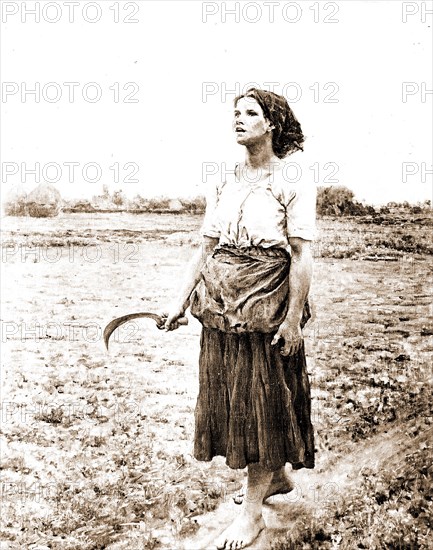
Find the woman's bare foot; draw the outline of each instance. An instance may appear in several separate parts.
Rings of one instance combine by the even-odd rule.
[[[294,489],[294,484],[290,477],[283,472],[278,471],[274,473],[274,474],[270,485],[263,499],[263,503],[267,498],[279,494],[286,494],[290,492]],[[239,491],[233,498],[234,502],[237,504],[242,504],[245,494],[245,485]]]
[[[231,525],[222,532],[220,536],[216,539],[215,544],[217,549],[236,550],[244,548],[253,543],[260,533],[265,527],[265,523],[262,515],[255,517],[247,513],[243,510],[241,514],[233,521]]]

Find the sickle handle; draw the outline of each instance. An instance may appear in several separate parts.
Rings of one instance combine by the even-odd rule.
[[[162,330],[165,324],[167,318],[164,314],[164,316],[149,312],[140,312],[126,315],[115,319],[108,323],[104,330],[103,336],[105,345],[108,350],[109,339],[113,332],[122,325],[131,320],[138,318],[149,318],[153,319],[156,323],[158,329]],[[189,320],[185,317],[181,317],[176,321],[180,325],[187,325]]]

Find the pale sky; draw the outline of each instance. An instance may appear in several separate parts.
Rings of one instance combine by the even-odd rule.
[[[432,44],[432,2],[369,1],[311,2],[274,2],[274,22],[270,22],[270,7],[267,2],[121,1],[78,2],[71,22],[71,2],[25,2],[39,12],[41,22],[35,22],[35,15],[23,13],[22,2],[2,2],[1,67],[2,77],[1,129],[2,193],[21,185],[27,192],[37,185],[34,174],[28,174],[24,183],[22,165],[29,170],[40,164],[39,174],[55,178],[54,167],[59,166],[62,178],[54,184],[65,198],[86,197],[101,193],[103,183],[126,194],[182,196],[205,194],[203,163],[221,171],[221,164],[243,160],[244,149],[236,144],[231,128],[234,96],[252,82],[286,96],[306,135],[305,154],[296,154],[296,159],[318,184],[326,184],[334,169],[333,183],[350,187],[358,199],[377,204],[392,200],[413,202],[432,198],[431,152],[432,144]],[[22,101],[21,93],[40,85],[40,103],[30,94]],[[76,82],[74,102],[69,103],[67,82]],[[91,100],[98,88],[103,95],[93,103],[82,98],[83,90]],[[77,163],[73,180],[69,182],[69,167],[63,163]],[[98,166],[101,178],[96,182],[86,181],[98,175],[92,164],[82,173],[89,162]],[[223,13],[224,8],[239,10],[239,19],[235,14]],[[138,103],[122,102],[127,94]],[[58,102],[46,101],[61,92]],[[120,101],[114,102],[117,82]],[[139,22],[124,23],[126,17]],[[116,165],[120,182],[115,181]],[[86,19],[100,19],[90,24]]]

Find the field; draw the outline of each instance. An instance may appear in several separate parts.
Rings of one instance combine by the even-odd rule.
[[[126,325],[113,337],[107,354],[102,341],[102,329],[111,318],[136,311],[163,311],[174,297],[192,249],[198,244],[199,217],[190,215],[64,214],[55,219],[3,218],[2,262],[2,335],[1,506],[0,549],[67,550],[186,549],[210,548],[212,538],[228,524],[238,509],[231,496],[241,486],[246,472],[227,469],[221,456],[209,463],[196,462],[192,456],[194,407],[198,388],[199,323],[189,315],[189,325],[171,333],[159,332],[152,321],[142,320]],[[294,472],[295,490],[288,495],[270,498],[265,510],[266,530],[250,548],[277,550],[293,549],[432,548],[432,401],[431,397],[433,336],[431,218],[409,219],[320,219],[320,237],[314,245],[313,316],[304,331],[313,398],[313,422],[316,432],[317,468]]]

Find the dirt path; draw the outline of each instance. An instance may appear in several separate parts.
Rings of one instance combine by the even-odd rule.
[[[277,538],[285,535],[290,528],[290,524],[302,513],[308,511],[317,521],[325,522],[328,514],[327,506],[351,493],[359,483],[362,472],[367,469],[374,473],[378,472],[384,467],[397,470],[404,458],[408,436],[405,428],[400,424],[392,429],[381,433],[368,440],[354,444],[353,453],[341,457],[331,466],[334,457],[328,452],[319,453],[319,460],[314,470],[300,470],[291,474],[296,485],[293,493],[270,498],[264,508],[264,516],[267,527],[261,534],[254,544],[248,547],[251,550],[264,550],[271,547],[272,542]],[[183,550],[213,549],[212,542],[225,527],[230,524],[239,509],[229,496],[215,511],[196,518],[201,527],[194,537],[184,541]],[[424,433],[419,439],[428,439],[432,434]],[[406,427],[414,423],[412,420]],[[412,444],[418,444],[417,440]]]

